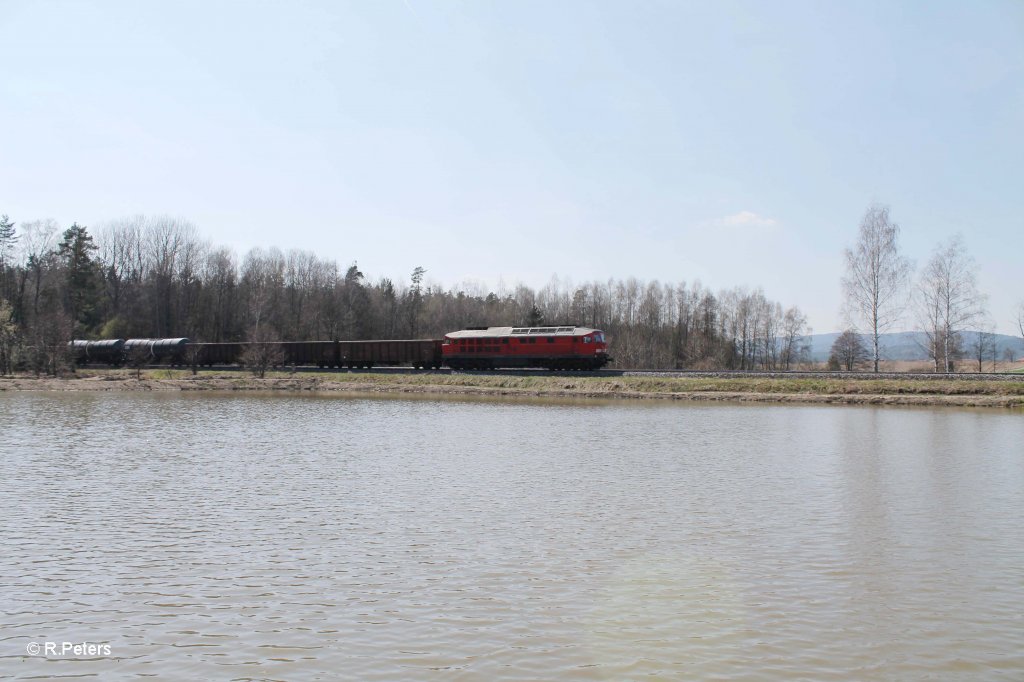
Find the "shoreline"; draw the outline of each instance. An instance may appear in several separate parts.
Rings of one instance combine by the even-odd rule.
[[[83,372],[65,378],[25,376],[0,377],[0,391],[101,392],[190,392],[194,391],[395,394],[562,398],[712,402],[756,402],[760,403],[972,407],[1024,409],[1024,382],[943,382],[888,379],[869,380],[859,379],[826,381],[801,378],[766,380],[740,377],[720,380],[668,378],[648,379],[629,377],[600,378],[580,377],[525,377],[466,375],[307,374],[273,373],[262,379],[239,373],[200,373],[197,377],[183,370],[147,370],[139,380],[123,371]]]

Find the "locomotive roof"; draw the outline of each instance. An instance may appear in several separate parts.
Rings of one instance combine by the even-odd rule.
[[[486,338],[512,336],[582,336],[600,331],[592,328],[568,326],[547,326],[545,327],[495,327],[467,329],[446,334],[446,338]]]

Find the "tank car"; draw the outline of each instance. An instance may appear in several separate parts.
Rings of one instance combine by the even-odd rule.
[[[85,365],[91,363],[102,363],[115,366],[122,364],[124,360],[124,349],[125,341],[121,339],[110,339],[106,340],[73,340],[68,344],[74,360],[78,365]]]
[[[157,339],[147,338],[143,339],[129,339],[124,341],[124,350],[127,358],[140,353],[143,354],[147,361],[153,363],[161,363],[166,362],[173,365],[182,364],[184,360],[185,351],[189,343],[189,338],[179,338]]]

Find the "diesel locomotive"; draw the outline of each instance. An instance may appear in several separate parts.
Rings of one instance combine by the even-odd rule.
[[[553,327],[475,327],[446,334],[442,346],[443,363],[453,369],[482,369],[539,367],[554,370],[596,370],[611,362],[603,332],[592,328],[569,326]]]

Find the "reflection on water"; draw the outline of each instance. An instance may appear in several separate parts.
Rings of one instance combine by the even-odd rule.
[[[182,678],[516,679],[739,678],[887,679],[1024,677],[1024,421],[1019,414],[969,411],[777,406],[516,403],[477,401],[185,395],[0,394],[3,515],[0,519],[0,674],[17,678],[64,675]],[[28,642],[109,642],[112,656],[26,657]]]

